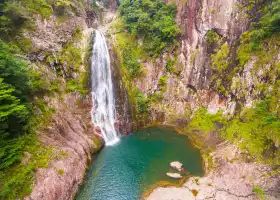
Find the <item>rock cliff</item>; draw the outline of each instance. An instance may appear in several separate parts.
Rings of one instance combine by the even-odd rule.
[[[232,113],[232,105],[230,97],[225,97],[217,93],[210,85],[212,76],[211,56],[214,52],[215,46],[207,41],[207,32],[214,31],[221,38],[223,42],[227,42],[231,46],[233,51],[242,33],[247,30],[249,21],[244,16],[244,12],[239,10],[237,6],[239,2],[234,0],[222,1],[199,1],[192,0],[188,1],[169,1],[177,4],[177,10],[176,21],[182,31],[179,40],[180,44],[178,50],[174,50],[171,54],[165,54],[153,63],[144,63],[146,69],[146,76],[137,81],[136,85],[140,88],[141,91],[147,94],[158,90],[158,81],[161,76],[166,75],[168,76],[163,102],[159,104],[152,105],[152,112],[157,113],[165,113],[164,121],[174,120],[169,116],[177,116],[176,118],[184,117],[186,109],[196,110],[201,105],[207,106],[210,112],[216,112],[221,108]],[[167,59],[175,60],[174,67],[177,73],[169,73],[166,71]]]
[[[86,171],[92,159],[92,154],[99,150],[104,145],[102,137],[98,136],[95,132],[91,120],[90,109],[91,111],[91,102],[86,99],[81,99],[80,95],[74,94],[64,96],[64,101],[59,101],[56,99],[48,99],[56,110],[55,114],[52,117],[50,124],[46,124],[42,131],[38,132],[39,139],[44,145],[53,147],[55,154],[54,158],[49,162],[48,167],[39,169],[36,173],[36,179],[32,188],[32,193],[27,197],[25,197],[26,200],[39,199],[50,200],[55,199],[60,200],[73,199],[78,190],[79,186],[82,182]]]
[[[32,64],[38,66],[37,70],[41,71],[43,75],[42,78],[48,81],[47,87],[54,88],[53,92],[46,94],[42,97],[36,97],[41,99],[54,111],[42,127],[36,130],[40,143],[52,150],[50,161],[46,167],[37,169],[34,178],[31,194],[25,197],[26,200],[61,200],[74,199],[80,185],[83,181],[88,166],[91,162],[93,153],[99,151],[104,144],[102,136],[96,131],[91,119],[91,101],[89,72],[88,68],[92,41],[93,27],[97,27],[99,20],[97,15],[98,11],[93,11],[77,5],[77,14],[73,13],[72,11],[64,16],[58,16],[53,14],[47,19],[42,20],[41,16],[37,16],[35,22],[36,30],[26,32],[24,37],[31,38],[33,51],[26,54]],[[92,7],[92,3],[83,0],[83,6],[88,6]]]

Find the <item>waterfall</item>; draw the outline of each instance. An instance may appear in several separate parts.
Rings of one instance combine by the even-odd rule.
[[[115,108],[115,102],[112,84],[111,70],[110,65],[110,58],[106,42],[104,35],[100,32],[96,30],[95,42],[93,46],[93,51],[91,67],[92,89],[92,101],[93,105],[92,110],[92,119],[93,123],[99,127],[106,143],[106,145],[110,145],[114,144],[119,141],[117,133],[115,129],[115,115],[116,117]]]

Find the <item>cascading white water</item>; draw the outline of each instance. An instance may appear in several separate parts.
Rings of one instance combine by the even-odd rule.
[[[92,120],[94,124],[100,127],[102,134],[107,145],[111,145],[117,143],[119,140],[117,133],[114,126],[115,122],[115,102],[112,84],[111,70],[110,65],[110,58],[106,42],[104,35],[100,32],[96,31],[95,41],[93,47],[93,53],[91,66],[92,88],[92,100],[93,104],[92,113]]]

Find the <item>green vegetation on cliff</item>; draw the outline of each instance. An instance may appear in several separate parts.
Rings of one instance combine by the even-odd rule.
[[[223,116],[222,112],[218,112],[217,114],[209,114],[205,108],[200,108],[194,115],[188,125],[188,130],[194,131],[198,131],[206,135],[211,132],[217,132],[221,137],[238,145],[243,151],[247,151],[254,160],[274,165],[279,165],[280,161],[280,153],[275,145],[279,142],[280,134],[280,116],[274,112],[274,103],[271,98],[262,101],[252,108],[248,108],[244,109],[233,118],[227,119]]]
[[[280,30],[280,2],[279,0],[275,0],[271,2],[273,3],[272,4],[268,4],[258,11],[260,15],[262,15],[258,21],[251,24],[251,28],[250,30],[243,33],[241,37],[241,44],[238,50],[238,59],[240,63],[241,66],[245,66],[243,65],[248,61],[250,57],[260,50],[262,49],[262,45],[265,43],[269,42],[274,38],[279,36]]]
[[[206,40],[207,42],[212,45],[213,44],[217,43],[219,41],[220,37],[215,30],[209,30],[208,32],[207,30],[206,36],[205,34]]]
[[[7,200],[21,199],[30,193],[32,184],[34,184],[36,171],[40,168],[48,167],[49,161],[54,158],[56,151],[53,147],[42,144],[36,136],[36,132],[44,132],[42,129],[49,124],[52,116],[55,111],[48,103],[46,99],[50,99],[54,96],[64,97],[62,95],[69,92],[77,92],[82,95],[88,94],[87,85],[87,76],[86,69],[81,69],[83,64],[86,67],[88,56],[81,47],[80,43],[82,38],[82,28],[73,24],[73,29],[64,34],[69,36],[59,44],[55,44],[59,47],[61,44],[62,49],[48,49],[47,45],[36,48],[32,37],[39,40],[38,35],[44,35],[44,33],[38,33],[36,25],[42,23],[45,19],[51,24],[51,16],[55,16],[55,24],[52,24],[52,29],[59,29],[58,24],[63,23],[61,19],[67,20],[81,14],[85,9],[89,12],[94,12],[92,8],[85,6],[86,2],[79,0],[75,1],[69,0],[3,0],[0,4],[0,122],[0,199]]]
[[[274,165],[279,165],[280,161],[279,147],[280,135],[280,106],[279,101],[280,93],[279,89],[280,83],[279,79],[280,73],[279,66],[279,55],[280,45],[279,41],[280,25],[280,0],[274,0],[271,4],[263,1],[262,6],[258,6],[255,2],[251,2],[248,12],[254,14],[249,16],[252,21],[250,29],[242,34],[238,46],[234,47],[235,43],[230,46],[226,42],[219,48],[215,52],[212,56],[212,67],[213,73],[211,87],[218,91],[221,95],[233,97],[238,103],[237,111],[231,120],[222,120],[211,121],[216,118],[209,114],[197,112],[191,123],[196,125],[195,127],[203,132],[205,125],[208,129],[207,132],[218,131],[222,137],[237,144],[243,150],[248,152],[255,160],[260,161]],[[253,97],[255,101],[252,108],[243,108],[249,96]],[[217,122],[221,124],[223,128],[219,130],[213,125]],[[200,122],[204,124],[199,127]],[[247,77],[242,76],[242,72]],[[253,7],[256,10],[252,11]]]
[[[8,146],[10,151],[10,155],[19,154],[19,151],[22,155],[17,156],[19,157],[12,166],[8,168],[0,170],[0,199],[7,200],[12,200],[22,198],[31,192],[31,186],[34,180],[34,176],[37,169],[47,167],[50,160],[54,155],[54,150],[50,147],[44,147],[38,140],[35,134],[29,134],[18,138],[9,140],[5,142],[6,150]]]
[[[264,98],[266,95],[270,95],[267,88],[274,87],[272,88],[278,87],[277,79],[276,78],[279,73],[277,69],[278,63],[274,62],[277,60],[277,53],[280,48],[279,43],[280,21],[279,12],[280,14],[280,4],[279,0],[274,0],[270,2],[264,1],[257,2],[253,1],[249,1],[243,4],[247,11],[249,19],[251,21],[251,26],[249,30],[244,32],[240,37],[240,41],[235,43],[229,44],[226,42],[221,46],[216,49],[211,57],[212,59],[212,67],[213,73],[210,87],[218,91],[220,95],[230,97],[232,89],[241,89],[240,93],[237,97],[238,100],[244,101],[246,91],[245,84],[240,82],[238,75],[243,72],[245,66],[249,67],[251,64],[253,67],[252,71],[257,74],[253,76],[253,81],[256,86],[254,92],[255,93],[261,93],[260,98]],[[206,39],[209,44],[213,44],[217,40],[218,36],[213,30],[207,32]],[[231,88],[233,80],[235,80],[237,84],[235,88]],[[264,70],[264,73],[261,74],[260,70]]]
[[[274,112],[274,102],[272,102],[270,98],[262,101],[253,108],[245,109],[232,120],[225,129],[224,134],[225,138],[239,145],[243,150],[247,150],[254,159],[258,161],[264,161],[271,164],[275,164],[275,165],[280,163],[280,153],[277,149],[276,144],[280,138],[280,120],[279,115]]]
[[[227,85],[228,86],[230,85],[232,76],[229,74],[226,73],[229,71],[229,52],[230,52],[228,43],[226,41],[221,47],[221,48],[216,50],[216,53],[211,56],[212,60],[212,66],[213,74],[211,80],[212,87],[221,94],[228,96],[228,93],[225,86]],[[226,76],[224,75],[227,74]]]
[[[36,141],[36,137],[33,133],[34,128],[39,125],[40,122],[44,122],[44,115],[50,112],[49,109],[44,107],[44,103],[32,100],[32,98],[35,94],[45,92],[44,88],[45,84],[44,80],[40,78],[40,73],[34,71],[28,63],[15,55],[15,52],[0,39],[0,119],[1,123],[0,128],[0,199],[15,199],[19,197],[22,197],[29,193],[31,189],[29,186],[32,183],[34,170],[38,167],[44,167],[48,162],[50,154],[48,148],[42,146]],[[21,161],[25,151],[32,153],[24,156],[31,156],[31,158],[25,158],[31,160],[25,164]],[[34,112],[33,107],[35,104],[42,114],[38,119]]]

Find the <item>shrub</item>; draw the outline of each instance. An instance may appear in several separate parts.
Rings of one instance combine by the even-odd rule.
[[[158,91],[160,92],[155,92],[151,95],[149,97],[150,101],[153,102],[157,102],[163,100],[164,98],[162,91]]]
[[[69,72],[75,72],[79,71],[81,65],[83,65],[82,52],[81,48],[76,46],[76,45],[80,40],[82,37],[82,32],[81,27],[77,26],[72,32],[72,40],[68,41],[67,43],[63,45],[63,48],[59,55],[58,61],[60,66],[57,69],[57,71],[62,73],[62,71],[60,70],[64,69],[64,71],[63,72],[68,75],[68,78],[70,76]],[[67,66],[68,67],[63,67],[63,66]]]
[[[64,170],[63,169],[59,169],[60,170],[57,170],[58,173],[61,177],[64,173]]]
[[[223,124],[225,124],[225,120],[223,119],[221,111],[216,114],[209,114],[206,108],[199,108],[201,109],[197,110],[191,120],[191,121],[188,126],[190,130],[198,130],[202,132],[203,133],[208,133],[214,131],[216,127],[216,123]]]
[[[0,8],[2,13],[3,13],[0,18],[0,31],[7,36],[14,35],[14,32],[18,32],[17,29],[21,29],[25,24],[27,22],[31,19],[28,12],[27,12],[26,8],[22,6],[23,5],[16,1],[9,2],[11,1],[8,1],[3,4],[2,4]]]
[[[166,88],[168,77],[169,76],[164,76],[164,75],[160,77],[158,81],[158,84],[160,88],[160,90],[164,92],[165,90],[166,92]]]
[[[79,92],[82,96],[86,96],[88,93],[87,85],[86,84],[88,83],[84,83],[83,80],[84,79],[68,79],[67,82],[66,88],[67,92]]]
[[[229,64],[228,60],[229,52],[229,47],[228,43],[224,43],[221,47],[221,49],[215,52],[217,53],[211,56],[212,60],[212,68],[215,72],[220,74],[227,69]]]
[[[38,142],[35,134],[29,134],[18,138],[13,141],[9,141],[11,145],[14,146],[14,143],[22,143],[20,148],[25,154],[20,154],[21,157],[25,157],[29,155],[29,158],[23,162],[19,159],[13,165],[8,168],[0,170],[0,199],[10,200],[17,199],[21,199],[27,195],[31,192],[31,186],[34,180],[34,175],[37,169],[47,167],[50,160],[54,155],[53,153],[53,149],[49,147],[44,147]],[[18,153],[18,149],[14,152]],[[0,145],[0,150],[2,147]]]
[[[229,52],[230,52],[228,43],[227,42],[222,45],[220,49],[216,50],[216,53],[211,56],[212,60],[211,61],[212,66],[213,74],[211,81],[211,87],[213,88],[221,94],[227,96],[228,96],[227,87],[230,86],[231,81],[235,71],[232,71],[229,69],[230,61]]]
[[[174,71],[174,67],[175,61],[170,59],[167,61],[166,67],[166,71],[169,72],[173,72]]]
[[[65,15],[69,13],[74,7],[75,9],[75,6],[73,2],[71,1],[73,0],[57,0],[55,3],[55,8],[57,12],[57,14],[61,15]]]
[[[44,167],[48,161],[47,155],[47,150],[37,143],[37,140],[32,133],[32,129],[36,127],[36,123],[33,122],[37,115],[33,112],[34,107],[32,107],[32,96],[38,92],[43,93],[44,91],[43,87],[45,83],[39,72],[35,72],[26,62],[14,55],[15,51],[7,45],[0,39],[0,122],[0,183],[0,199],[13,199],[22,198],[31,191],[30,185],[32,184],[34,171],[37,167]],[[32,158],[27,167],[20,162],[24,152],[29,152],[32,154]],[[41,115],[39,122],[43,121],[43,117]],[[43,112],[40,108],[39,114]]]
[[[254,40],[259,40],[272,36],[272,35],[280,32],[280,0],[273,0],[271,4],[267,3],[262,9],[262,16],[259,21],[258,23],[253,24],[253,26],[252,35]]]
[[[149,99],[145,97],[145,95],[141,92],[140,92],[139,88],[136,88],[135,93],[136,93],[137,103],[137,109],[140,114],[147,113],[149,108]]]
[[[133,46],[129,44],[127,44],[123,49],[123,58],[124,64],[128,71],[129,75],[133,78],[135,78],[141,75],[142,73],[140,62],[139,62],[137,57],[136,56],[135,51],[133,51]]]
[[[252,191],[253,192],[257,194],[260,198],[260,199],[264,199],[264,193],[263,189],[257,186],[255,186]]]
[[[219,41],[220,37],[215,30],[209,30],[208,32],[207,30],[206,36],[205,34],[206,40],[210,45],[215,44]]]
[[[40,14],[40,15],[43,19],[48,18],[49,18],[52,12],[52,8],[50,4],[47,2],[43,0],[20,0],[22,1],[16,0],[7,0],[3,3],[1,3],[0,8],[1,15],[0,18],[0,32],[7,38],[11,38],[11,36],[16,36],[17,34],[21,34],[22,30],[22,28],[26,28],[24,29],[31,28],[27,26],[32,26],[32,23],[34,14]]]
[[[241,36],[241,44],[238,50],[238,58],[242,67],[248,60],[251,54],[251,52],[253,52],[259,49],[261,44],[263,40],[272,36],[280,33],[280,0],[272,0],[270,5],[267,0],[262,7],[258,11],[259,14],[256,16],[260,17],[257,21],[257,22],[252,23],[252,26],[250,31],[244,32]]]
[[[243,151],[247,151],[256,161],[265,162],[266,164],[279,165],[280,161],[280,153],[275,146],[276,142],[280,140],[280,119],[275,110],[275,102],[278,106],[278,102],[271,98],[267,98],[257,104],[255,108],[248,108],[237,114],[232,119],[226,120],[221,112],[214,114],[209,114],[205,108],[201,108],[197,110],[188,125],[188,129],[193,130],[197,130],[206,134],[214,131],[219,133],[221,137],[238,145]]]

